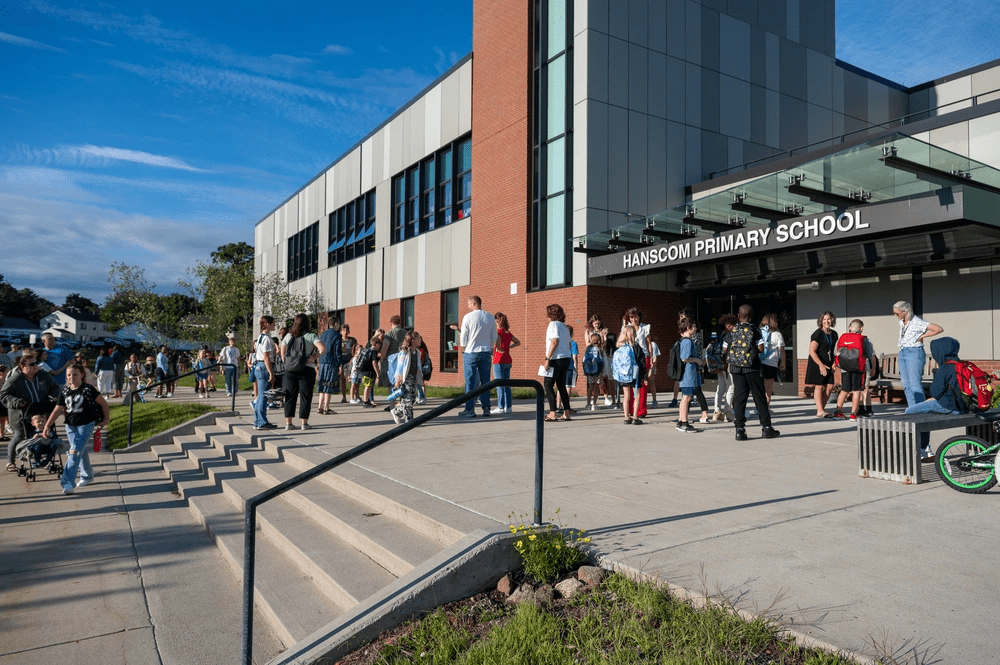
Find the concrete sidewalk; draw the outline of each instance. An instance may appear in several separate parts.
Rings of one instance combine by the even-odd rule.
[[[936,479],[916,487],[858,477],[854,423],[814,419],[811,401],[776,397],[778,440],[760,440],[758,427],[749,427],[750,442],[734,442],[732,425],[711,424],[698,434],[681,434],[672,427],[677,409],[655,409],[642,427],[623,426],[620,411],[579,412],[572,422],[546,424],[544,516],[587,530],[607,563],[623,566],[691,590],[732,599],[744,610],[768,610],[798,632],[844,649],[876,656],[876,646],[904,663],[994,663],[998,640],[987,622],[997,589],[994,557],[1000,538],[974,510],[992,515],[999,492],[976,496],[958,494]],[[9,473],[0,488],[0,645],[0,663],[50,662],[68,655],[78,662],[236,663],[239,655],[239,584],[147,454],[95,455],[100,481],[70,497],[60,496],[54,476],[29,484]],[[533,499],[534,424],[532,406],[523,402],[513,414],[468,420],[446,416],[359,458],[355,465],[506,524],[510,514],[529,517]],[[313,430],[267,433],[290,438],[335,455],[393,426],[387,413],[337,402],[337,415],[312,417]],[[265,633],[254,650],[261,662],[281,648]],[[876,413],[899,412],[901,407],[876,405]],[[215,393],[211,401],[228,408],[228,400]]]

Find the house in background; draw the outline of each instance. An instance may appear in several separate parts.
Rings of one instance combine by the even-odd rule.
[[[9,317],[0,317],[0,337],[16,340],[27,339],[32,335],[36,335],[36,339],[42,334],[42,328],[23,318]]]
[[[100,317],[96,314],[84,312],[58,310],[41,319],[40,325],[43,330],[51,332],[57,337],[82,341],[88,341],[103,338],[109,334],[108,324],[100,320]]]

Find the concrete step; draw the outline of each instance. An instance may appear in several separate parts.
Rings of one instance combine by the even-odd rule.
[[[342,606],[332,602],[328,596],[318,592],[313,578],[303,571],[264,534],[264,528],[260,525],[256,544],[255,571],[255,604],[286,647],[295,643],[348,609],[350,605]],[[238,579],[243,579],[244,519],[242,511],[235,509],[231,500],[223,495],[222,490],[189,459],[175,457],[168,446],[156,446],[152,452],[161,462],[165,470],[175,481],[195,518],[204,526]]]
[[[258,507],[258,522],[262,534],[269,539],[306,574],[313,578],[317,588],[339,607],[349,608],[393,581],[397,576],[342,539],[338,538],[317,521],[301,511],[282,496]],[[164,465],[172,474],[190,476],[192,465],[202,472],[189,480],[177,480],[178,490],[186,498],[188,485],[193,482],[193,487],[202,488],[204,477],[232,503],[232,509],[241,513],[246,500],[264,491],[268,486],[210,443],[187,444],[187,459],[170,461]],[[275,467],[281,464],[273,459]]]

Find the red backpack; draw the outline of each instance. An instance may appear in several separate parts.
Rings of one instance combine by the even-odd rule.
[[[991,408],[992,394],[990,383],[990,377],[987,373],[972,362],[950,360],[945,363],[955,365],[956,377],[960,390],[968,399],[970,408],[975,411],[987,410]]]
[[[835,362],[843,371],[865,373],[866,361],[864,350],[866,337],[860,333],[846,332],[839,336],[837,346],[838,353]]]

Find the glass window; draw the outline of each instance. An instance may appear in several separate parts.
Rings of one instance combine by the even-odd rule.
[[[315,273],[318,268],[318,221],[292,236],[288,240],[287,272],[289,281],[293,281]]]
[[[547,66],[548,81],[547,98],[548,103],[547,118],[547,138],[551,139],[565,133],[566,111],[566,56],[562,55]]]
[[[451,328],[452,325],[459,326],[459,295],[457,290],[442,292],[443,302],[442,312],[443,316],[442,327],[442,357],[440,365],[440,371],[447,372],[458,372],[458,331]]]
[[[546,219],[547,223],[546,244],[546,285],[551,286],[566,284],[566,268],[565,264],[566,252],[566,228],[565,195],[561,194],[550,198],[546,202]]]
[[[394,244],[446,225],[471,214],[472,182],[472,165],[471,138],[467,137],[449,145],[393,178],[393,226],[390,240]]]
[[[547,57],[551,58],[566,48],[566,0],[548,0],[548,9],[547,13],[548,25],[548,50]]]
[[[413,297],[402,299],[401,304],[401,309],[402,327],[412,331],[415,325],[414,321],[415,313],[415,301]]]
[[[547,147],[547,173],[546,194],[551,195],[565,190],[565,168],[566,164],[565,149],[565,137],[564,137],[551,142]]]
[[[375,191],[374,189],[330,214],[328,265],[333,266],[357,258],[374,251],[375,219],[376,215],[375,204]],[[397,219],[395,214],[399,206],[394,204],[392,226],[396,229]],[[393,186],[395,202],[399,183],[394,179]],[[318,240],[318,226],[315,232]]]
[[[367,343],[374,336],[375,330],[380,327],[380,303],[369,304],[369,329],[367,339],[362,343]]]

